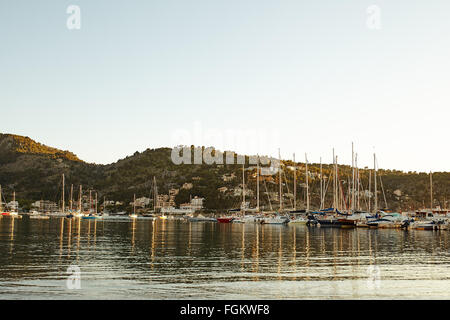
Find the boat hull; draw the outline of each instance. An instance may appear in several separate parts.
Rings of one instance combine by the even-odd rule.
[[[300,219],[302,220],[298,219],[293,219],[295,220],[291,220],[290,219],[289,224],[307,224],[308,220]]]
[[[90,216],[86,216],[88,217],[82,217],[83,220],[93,220],[100,219],[100,217]]]
[[[267,218],[263,220],[262,219],[261,224],[279,225],[282,225],[290,223],[288,219],[271,218]]]
[[[30,219],[34,219],[47,220],[51,217],[48,216],[34,215],[29,216]]]

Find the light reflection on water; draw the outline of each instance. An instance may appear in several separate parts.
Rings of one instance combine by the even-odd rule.
[[[450,259],[448,251],[448,231],[439,231],[311,228],[301,225],[278,226],[274,225],[201,223],[159,220],[112,221],[53,218],[49,220],[34,220],[3,217],[0,221],[0,299],[177,299],[371,299],[412,298],[417,299],[450,298]],[[81,268],[81,290],[66,289],[67,269],[72,264]],[[379,278],[374,282],[369,271],[370,266],[379,268]]]

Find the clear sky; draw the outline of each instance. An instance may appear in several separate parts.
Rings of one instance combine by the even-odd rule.
[[[282,158],[290,158],[295,151],[297,160],[303,161],[306,151],[310,162],[331,162],[333,146],[341,163],[351,164],[351,141],[355,143],[360,166],[372,166],[372,153],[377,152],[379,166],[383,168],[424,171],[449,171],[450,67],[450,0],[415,1],[405,0],[309,0],[160,0],[156,1],[50,0],[0,0],[0,132],[25,135],[45,144],[74,152],[87,162],[109,163],[147,148],[170,147],[181,143],[211,145],[240,152],[277,155],[280,147]],[[81,29],[69,30],[66,25],[68,5],[78,5],[81,10]],[[380,29],[369,29],[367,7],[375,4],[381,11]]]

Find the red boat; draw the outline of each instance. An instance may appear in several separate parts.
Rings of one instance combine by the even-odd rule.
[[[233,222],[231,221],[235,218],[231,217],[223,217],[221,218],[217,218],[217,222],[222,223],[228,223]]]

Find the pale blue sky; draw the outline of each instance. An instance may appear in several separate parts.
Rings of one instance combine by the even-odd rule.
[[[49,1],[0,0],[0,90],[1,132],[26,135],[48,145],[72,151],[85,161],[100,163],[109,163],[149,147],[173,146],[178,143],[201,143],[244,152],[277,155],[279,146],[283,158],[290,158],[294,151],[302,162],[306,151],[311,162],[331,162],[332,147],[336,148],[341,163],[351,163],[351,141],[355,142],[361,166],[372,165],[372,152],[377,151],[380,167],[424,171],[449,171],[450,67],[450,2],[446,0],[422,1],[392,0],[328,0],[301,1],[297,0],[219,0],[109,1],[95,0]],[[259,134],[259,139],[193,139],[200,125],[205,133],[212,130],[224,134],[249,130]],[[381,30],[370,30],[366,25],[366,8],[377,4],[381,10]],[[72,4],[81,7],[81,30],[68,30],[66,8]],[[180,130],[188,131],[192,138],[174,139]]]

